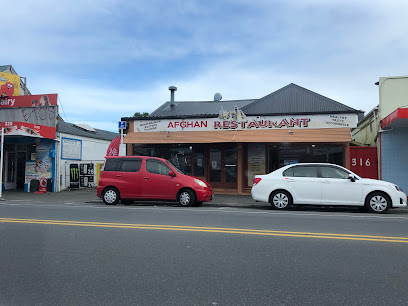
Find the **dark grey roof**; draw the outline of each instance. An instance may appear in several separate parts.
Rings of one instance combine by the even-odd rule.
[[[241,108],[255,101],[255,99],[251,99],[249,100],[241,100],[219,101],[191,101],[175,102],[174,108],[170,106],[170,102],[165,103],[149,115],[149,117],[172,117],[195,116],[214,116],[218,115],[222,107],[224,110],[229,111],[233,110],[234,106]]]
[[[0,72],[5,72],[11,70],[9,69],[13,67],[10,65],[0,65]]]
[[[74,135],[78,136],[91,138],[96,139],[106,140],[110,141],[119,136],[121,134],[108,131],[97,129],[93,129],[96,131],[94,132],[87,131],[74,125],[75,124],[68,123],[59,118],[58,121],[58,126],[57,131],[63,133]]]
[[[242,110],[246,115],[281,114],[298,114],[303,113],[307,114],[316,113],[359,113],[360,111],[352,108],[314,92],[292,83],[242,108]]]

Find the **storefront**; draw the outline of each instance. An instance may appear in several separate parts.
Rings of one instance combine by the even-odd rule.
[[[124,140],[127,145],[127,155],[142,155],[162,157],[168,159],[185,173],[207,180],[218,192],[243,194],[250,191],[254,175],[267,173],[288,164],[300,162],[325,162],[338,164],[348,167],[348,149],[351,138],[350,129],[356,126],[359,111],[295,85],[291,84],[259,100],[218,101],[200,102],[167,102],[146,118],[121,118],[128,122],[128,133]],[[199,109],[203,113],[194,113]]]
[[[58,112],[57,105],[57,94],[48,94],[44,95],[35,95],[4,97],[0,99],[0,127],[3,128],[4,135],[3,158],[3,190],[20,189],[26,191],[37,191],[44,189],[49,191],[53,191],[53,182],[55,175],[55,144],[57,116]],[[36,186],[30,190],[31,180],[37,182]]]

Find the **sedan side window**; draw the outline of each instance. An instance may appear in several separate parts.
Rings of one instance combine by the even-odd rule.
[[[316,177],[317,179],[317,168],[314,166],[296,166],[294,167],[293,168],[293,177]]]
[[[146,171],[150,173],[165,175],[169,175],[169,171],[171,171],[171,169],[167,166],[159,161],[150,159],[149,158],[146,162]]]
[[[327,178],[344,179],[348,179],[349,175],[350,174],[346,171],[345,171],[342,169],[334,167],[323,167],[325,166],[321,167],[320,166],[322,178]]]

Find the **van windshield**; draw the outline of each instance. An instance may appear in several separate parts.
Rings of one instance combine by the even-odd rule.
[[[185,175],[185,173],[174,165],[174,164],[167,160],[165,161],[170,165],[179,173]]]

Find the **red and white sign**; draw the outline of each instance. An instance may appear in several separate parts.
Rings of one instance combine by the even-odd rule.
[[[119,155],[120,139],[121,137],[119,136],[112,140],[109,146],[107,151],[106,156],[117,156]]]
[[[360,176],[364,178],[378,179],[378,166],[377,147],[366,147],[350,146],[350,170]]]
[[[179,131],[206,131],[229,130],[284,129],[326,128],[352,128],[357,126],[357,114],[323,114],[321,115],[278,116],[248,116],[243,120],[228,120],[217,118],[193,119],[179,119],[157,120],[134,120],[134,132],[156,132]]]
[[[56,135],[56,127],[52,127],[30,123],[24,122],[0,122],[0,128],[4,126],[4,134],[7,135],[36,137],[36,138],[40,137],[42,138],[55,139]]]
[[[12,96],[0,98],[0,108],[26,107],[46,106],[57,105],[57,100],[58,94],[44,94],[42,95],[32,95],[16,96]]]

